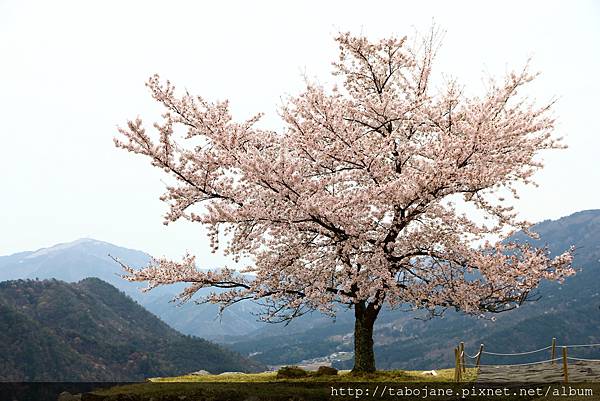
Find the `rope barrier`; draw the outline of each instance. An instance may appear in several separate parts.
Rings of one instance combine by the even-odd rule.
[[[525,363],[513,364],[492,365],[490,364],[480,364],[479,367],[509,367],[520,366],[535,365],[539,364],[552,362],[560,360],[562,360],[562,357],[558,357],[560,358],[557,358],[541,361]],[[472,367],[476,367],[474,364]]]
[[[600,347],[600,343],[595,343],[597,344],[589,344],[571,345],[567,345],[564,347],[571,348],[576,348],[593,347]]]
[[[562,369],[565,383],[568,382],[568,360],[586,362],[600,362],[600,359],[594,359],[571,357],[567,357],[567,348],[581,348],[600,347],[600,343],[588,344],[581,344],[557,346],[555,338],[552,338],[552,345],[530,351],[510,353],[504,353],[485,351],[482,343],[479,350],[480,351],[473,355],[466,354],[463,341],[460,346],[455,348],[456,365],[455,374],[455,381],[461,381],[461,370],[464,371],[466,367],[473,368],[477,368],[486,367],[493,368],[514,367],[539,365],[552,363],[552,369],[561,369],[557,361],[562,361]],[[480,361],[483,354],[495,356],[519,356],[535,354],[546,350],[552,350],[550,359],[540,361],[511,364],[481,364]],[[562,357],[556,357],[556,348],[562,348]],[[475,363],[469,361],[465,361],[464,356],[470,359],[477,359]],[[547,368],[540,368],[544,370]]]
[[[589,359],[583,358],[567,357],[568,360],[583,361],[596,362],[600,362],[600,359]]]
[[[466,353],[465,352],[465,356],[466,356],[471,359],[473,359],[477,358],[480,354],[480,352],[478,352],[478,353],[472,356],[471,356]]]
[[[486,351],[483,351],[483,354],[493,355],[500,356],[513,356],[526,355],[535,353],[550,349],[552,348],[552,346],[549,346],[532,351],[531,351],[516,353],[498,353]]]

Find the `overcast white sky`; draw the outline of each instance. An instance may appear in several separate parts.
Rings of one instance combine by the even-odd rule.
[[[564,136],[570,149],[543,154],[547,167],[536,176],[541,187],[526,189],[518,206],[523,216],[533,221],[556,218],[581,210],[600,208],[600,136],[598,118],[600,111],[600,1],[500,1],[492,2],[404,1],[210,1],[42,1],[0,0],[0,255],[40,248],[86,236],[176,259],[188,250],[198,254],[202,267],[216,266],[222,259],[210,254],[201,226],[183,222],[164,227],[161,219],[166,207],[158,198],[163,192],[162,175],[143,158],[115,148],[111,139],[117,134],[116,127],[139,115],[149,123],[159,115],[143,83],[156,71],[181,87],[210,99],[230,99],[235,117],[244,118],[259,111],[267,112],[266,126],[278,127],[276,112],[282,95],[296,93],[302,88],[304,72],[325,81],[329,78],[330,63],[337,55],[333,37],[339,31],[350,31],[376,38],[428,30],[433,19],[447,31],[435,70],[456,76],[469,88],[479,89],[485,74],[497,75],[522,66],[531,55],[533,69],[543,72],[530,92],[540,102],[558,96],[560,100],[555,110],[560,122],[558,134]]]

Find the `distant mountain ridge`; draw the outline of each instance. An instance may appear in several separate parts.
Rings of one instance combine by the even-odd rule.
[[[35,251],[22,252],[6,256],[0,256],[0,281],[16,279],[49,279],[53,278],[64,281],[73,282],[89,277],[97,277],[112,284],[117,284],[128,292],[141,286],[129,283],[118,276],[121,272],[119,266],[107,256],[111,254],[124,259],[129,263],[136,265],[146,265],[151,257],[146,253],[119,247],[109,243],[88,238],[83,238],[72,242],[59,244],[46,248],[42,248]],[[134,299],[137,293],[133,291]]]
[[[225,371],[261,371],[263,366],[205,340],[182,335],[161,321],[114,287],[98,278],[90,278],[74,283],[68,283],[56,280],[27,280],[5,281],[0,284],[0,381],[138,381],[150,377],[184,374],[202,369],[217,373]]]

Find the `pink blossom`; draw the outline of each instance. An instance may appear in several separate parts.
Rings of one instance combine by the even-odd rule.
[[[128,280],[150,282],[150,287],[182,281],[192,284],[180,297],[186,301],[200,288],[215,287],[227,290],[208,296],[208,301],[229,305],[246,298],[266,303],[265,320],[289,319],[313,308],[330,313],[334,302],[351,305],[363,304],[377,311],[384,305],[412,304],[419,308],[452,307],[469,313],[496,312],[517,307],[542,280],[561,280],[573,273],[571,251],[551,259],[547,250],[517,244],[473,245],[491,236],[528,228],[530,224],[519,220],[505,193],[517,196],[518,183],[533,184],[533,174],[543,166],[536,157],[541,150],[565,147],[553,136],[554,124],[550,104],[538,105],[517,93],[536,77],[526,68],[508,74],[502,82],[490,82],[488,91],[478,97],[467,97],[454,80],[439,91],[429,85],[436,48],[435,40],[426,39],[420,47],[410,47],[404,39],[391,38],[375,42],[346,33],[337,36],[340,52],[332,68],[337,81],[332,90],[309,81],[303,93],[289,99],[280,112],[286,128],[278,133],[255,127],[261,115],[237,123],[230,114],[228,102],[213,102],[189,94],[177,95],[174,85],[153,75],[147,84],[154,98],[166,108],[161,122],[153,125],[158,136],[148,134],[139,118],[129,122],[115,142],[118,147],[147,156],[153,165],[167,171],[175,180],[162,198],[171,207],[165,217],[167,223],[183,218],[208,226],[211,244],[237,259],[249,256],[255,261],[243,270],[254,275],[252,280],[231,269],[216,267],[210,272],[199,271],[190,255],[178,263],[161,259],[138,271],[125,266]],[[459,199],[488,219],[485,224],[471,215],[459,212],[454,203]]]

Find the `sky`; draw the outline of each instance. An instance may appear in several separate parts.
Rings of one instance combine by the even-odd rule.
[[[114,148],[113,137],[118,135],[116,127],[139,115],[148,123],[159,119],[160,108],[154,103],[143,83],[155,72],[184,89],[210,100],[229,99],[234,117],[242,120],[258,112],[266,113],[262,126],[275,129],[281,126],[276,112],[284,97],[301,92],[305,75],[326,83],[338,52],[333,39],[338,32],[348,31],[375,39],[429,31],[433,21],[446,32],[433,72],[456,77],[473,94],[483,88],[483,78],[521,68],[530,56],[532,70],[542,72],[527,94],[543,103],[556,96],[557,136],[563,136],[569,149],[542,154],[546,167],[535,176],[540,187],[526,187],[517,205],[520,215],[533,222],[558,218],[580,210],[600,208],[600,128],[597,122],[600,102],[600,1],[417,1],[209,1],[104,1],[100,2],[0,0],[0,255],[41,248],[83,237],[89,237],[175,259],[189,251],[197,255],[201,267],[217,267],[227,262],[223,255],[212,255],[201,225],[181,221],[167,226],[162,224],[167,205],[158,200],[164,189],[165,176],[142,157]]]

